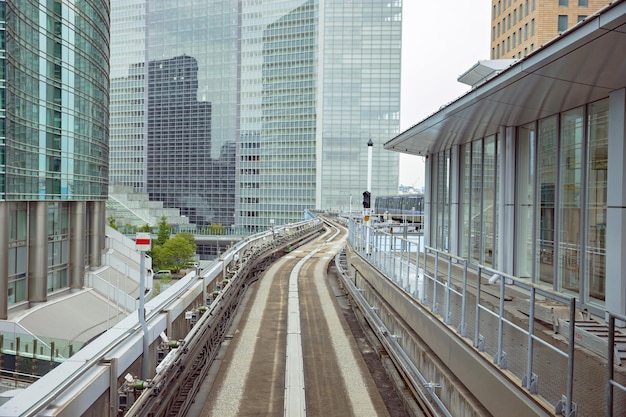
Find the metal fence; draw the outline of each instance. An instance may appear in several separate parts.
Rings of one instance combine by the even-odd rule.
[[[576,309],[576,298],[555,292],[531,283],[529,279],[516,277],[483,265],[470,265],[468,260],[431,247],[424,246],[419,239],[406,239],[381,228],[368,227],[354,221],[350,225],[349,239],[353,248],[397,285],[446,323],[456,329],[459,337],[469,339],[476,349],[492,358],[493,362],[510,377],[516,378],[520,385],[531,394],[540,396],[555,407],[555,413],[566,416],[595,416],[605,400],[622,414],[626,409],[622,400],[614,401],[609,394],[617,387],[620,394],[626,394],[626,388],[617,381],[623,381],[623,372],[617,372],[615,379],[597,371],[605,360],[583,352],[576,344],[578,335],[575,324],[577,320],[584,320]],[[572,325],[566,326],[566,334],[561,334],[551,318],[559,314]],[[626,322],[625,317],[611,316]],[[616,331],[611,327],[611,335]]]

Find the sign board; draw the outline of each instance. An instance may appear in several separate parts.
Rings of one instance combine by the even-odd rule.
[[[370,221],[371,208],[364,208],[363,213],[365,223],[366,222]]]
[[[151,237],[150,233],[136,233],[136,237],[135,241],[136,245],[136,249],[140,251],[150,251],[151,249]]]

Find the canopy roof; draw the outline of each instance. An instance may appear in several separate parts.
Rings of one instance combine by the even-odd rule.
[[[613,91],[626,87],[626,0],[618,0],[607,6],[542,47],[505,69],[499,74],[474,88],[466,94],[384,144],[384,149],[423,156],[496,133],[501,126],[518,126],[606,97]]]

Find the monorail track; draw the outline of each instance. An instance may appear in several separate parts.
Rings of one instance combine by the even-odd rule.
[[[216,306],[202,315],[179,349],[176,359],[154,378],[124,415],[141,416],[169,416],[206,417],[215,415],[314,416],[375,416],[430,415],[422,412],[406,414],[396,390],[378,390],[381,374],[389,381],[380,364],[378,372],[370,371],[363,357],[364,340],[356,341],[344,316],[354,313],[336,284],[332,286],[327,274],[329,266],[344,245],[345,229],[326,222],[326,232],[298,248],[277,252],[239,270],[225,285],[215,302]],[[227,338],[227,349],[218,371],[209,371]],[[389,396],[393,394],[396,408],[389,409]],[[204,383],[211,388],[202,390],[201,399],[196,394]],[[243,305],[245,291],[251,291],[249,301]],[[289,322],[298,308],[297,322]],[[294,358],[300,358],[301,364],[294,364]],[[294,294],[294,276],[298,287]],[[242,321],[233,321],[238,314]],[[345,300],[342,307],[337,299]]]

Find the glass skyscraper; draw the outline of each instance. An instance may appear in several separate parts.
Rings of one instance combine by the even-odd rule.
[[[0,295],[0,318],[6,319],[9,306],[20,304],[29,305],[46,301],[50,294],[82,288],[86,267],[100,265],[100,254],[104,245],[105,205],[108,190],[109,66],[109,1],[78,2],[21,0],[0,2],[0,180]]]
[[[381,145],[399,132],[400,96],[401,1],[370,0],[347,2],[339,0],[206,0],[193,2],[112,0],[112,38],[111,183],[131,186],[170,206],[177,207],[197,225],[219,224],[244,226],[249,232],[267,228],[271,223],[282,224],[300,219],[304,209],[357,209],[367,185],[367,142],[373,140],[372,195],[396,193],[398,182],[398,153],[384,151]],[[154,107],[155,100],[174,100],[172,94],[177,94],[176,103]]]

